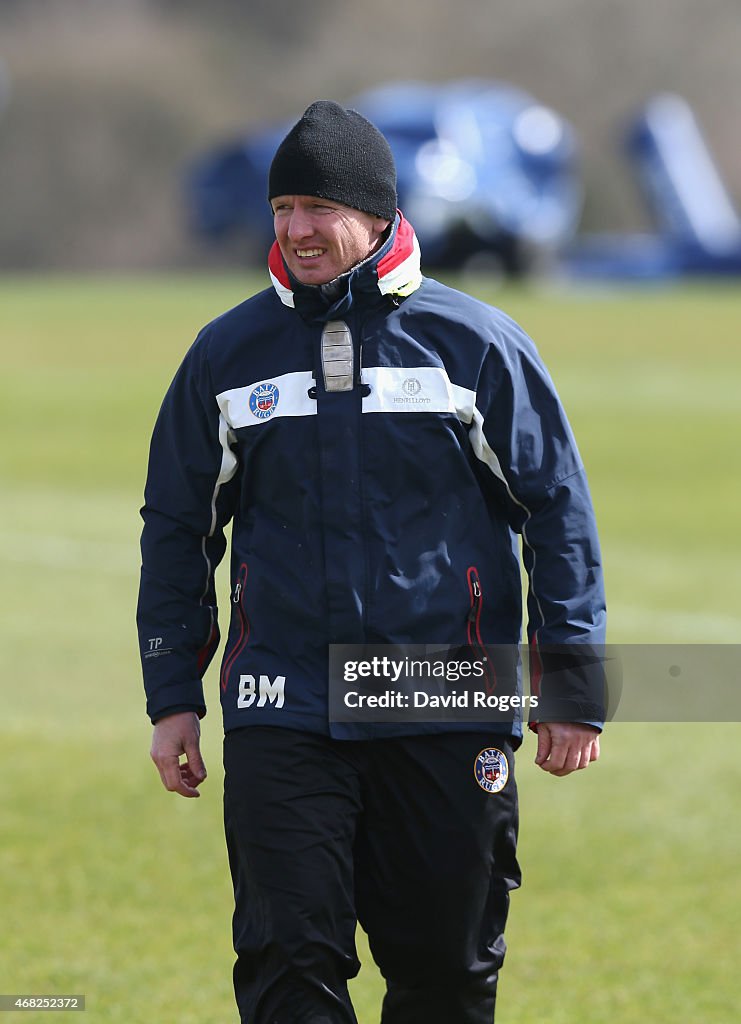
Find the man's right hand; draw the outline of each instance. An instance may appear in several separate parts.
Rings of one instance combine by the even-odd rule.
[[[151,756],[159,772],[163,784],[167,790],[178,793],[185,797],[199,797],[198,787],[208,774],[200,752],[200,724],[198,716],[195,712],[179,712],[161,719],[155,724],[151,750]],[[180,765],[180,757],[184,753],[186,760]]]

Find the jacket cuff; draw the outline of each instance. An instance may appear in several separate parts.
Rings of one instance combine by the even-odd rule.
[[[153,725],[165,718],[178,713],[189,712],[194,712],[198,714],[199,719],[205,718],[207,708],[203,705],[189,705],[177,705],[160,710],[155,713],[150,714],[150,719]]]

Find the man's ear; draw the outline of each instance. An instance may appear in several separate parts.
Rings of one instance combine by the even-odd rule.
[[[391,221],[378,217],[374,218],[372,226],[374,234],[377,239],[383,237],[391,224]]]

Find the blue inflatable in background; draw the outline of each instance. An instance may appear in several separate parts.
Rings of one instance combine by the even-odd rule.
[[[654,232],[639,234],[596,234],[579,237],[562,255],[562,267],[572,276],[582,278],[649,280],[688,275],[736,275],[741,273],[741,222],[692,109],[684,99],[674,94],[660,94],[649,100],[628,124],[623,140],[624,151],[634,172],[654,227]]]

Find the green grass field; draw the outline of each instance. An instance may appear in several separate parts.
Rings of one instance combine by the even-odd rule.
[[[222,1024],[236,1019],[231,993],[230,890],[221,830],[220,726],[214,669],[208,682],[212,711],[203,724],[210,777],[198,802],[166,794],[147,755],[150,729],[144,713],[133,621],[138,571],[138,516],[149,435],[158,404],[181,355],[202,323],[264,283],[235,277],[153,277],[124,279],[0,278],[0,512],[0,667],[2,678],[0,829],[0,993],[85,993],[89,1024]],[[600,763],[570,779],[552,779],[533,767],[534,741],[529,737],[518,760],[524,888],[513,897],[509,957],[501,981],[497,1024],[728,1024],[738,1019],[738,957],[741,904],[741,727],[737,724],[621,724],[607,729]],[[658,291],[562,293],[521,289],[488,293],[481,281],[466,286],[515,315],[538,342],[568,408],[589,472],[605,549],[612,642],[741,643],[741,291],[704,286]],[[361,1024],[378,1021],[382,983],[367,955],[353,992]]]

